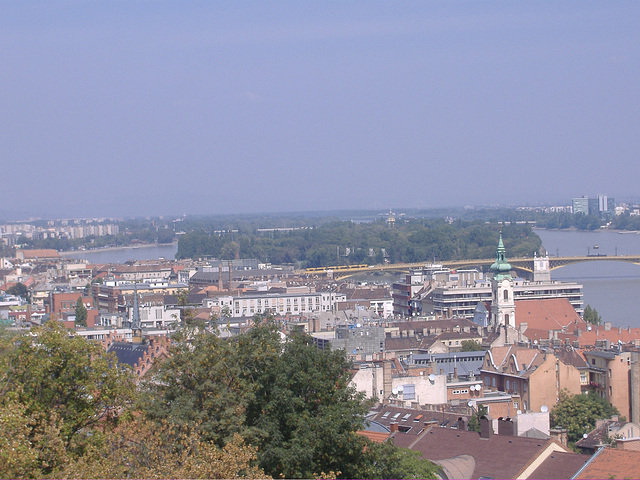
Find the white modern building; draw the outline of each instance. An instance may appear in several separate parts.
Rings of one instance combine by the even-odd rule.
[[[140,306],[139,309],[140,322],[143,329],[149,329],[158,328],[163,329],[172,328],[181,321],[180,310],[169,308],[163,305],[158,306]],[[133,311],[133,306],[129,311],[128,315],[129,321],[132,321]]]
[[[429,296],[423,303],[423,312],[431,312],[435,315],[449,317],[462,317],[470,319],[474,318],[474,310],[479,302],[492,302],[491,281],[483,281],[469,287],[435,287]],[[567,298],[579,315],[583,313],[583,300],[582,285],[574,282],[561,282],[557,281],[541,282],[532,282],[516,277],[513,281],[513,289],[514,301],[530,299]]]
[[[204,299],[203,305],[214,310],[225,311],[231,317],[243,317],[269,313],[279,315],[293,314],[298,315],[336,311],[336,303],[346,301],[346,295],[335,292],[289,293],[271,293],[253,292],[253,293],[235,296],[228,295]]]

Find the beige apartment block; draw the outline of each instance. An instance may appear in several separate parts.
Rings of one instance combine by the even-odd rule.
[[[629,375],[633,368],[638,369],[637,362],[632,361],[633,352],[591,351],[585,351],[584,355],[589,366],[589,389],[615,407],[627,420],[631,419],[638,408],[638,398],[637,385],[633,388],[632,375]]]
[[[486,353],[481,373],[485,389],[504,392],[510,394],[513,399],[513,406],[524,412],[530,411],[537,412],[545,405],[549,410],[557,403],[561,391],[565,390],[572,394],[580,393],[580,369],[585,362],[577,353],[572,352],[568,355],[563,352],[554,353],[550,351],[545,352],[532,348],[513,346],[494,347]]]

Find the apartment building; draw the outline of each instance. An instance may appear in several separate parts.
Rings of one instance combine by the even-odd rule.
[[[601,351],[593,350],[583,352],[589,366],[588,375],[588,382],[583,389],[593,392],[601,398],[605,399],[608,403],[617,408],[621,415],[637,423],[639,415],[640,403],[640,387],[638,379],[638,371],[640,367],[638,363],[639,356],[638,352],[627,352],[616,350]]]
[[[299,315],[336,311],[337,303],[346,301],[346,294],[330,291],[323,292],[295,293],[277,293],[255,292],[239,295],[225,295],[204,299],[203,306],[225,313],[231,317],[242,317],[270,313],[280,315],[292,314]]]
[[[581,390],[580,375],[582,368],[586,368],[584,361],[577,352],[561,353],[555,354],[552,350],[543,351],[531,348],[510,345],[502,347],[493,348],[487,351],[481,371],[483,383],[486,390],[501,391],[511,395],[513,399],[513,414],[518,410],[525,411],[540,411],[544,407],[551,409],[558,401],[561,391],[565,390],[571,394],[579,394]]]
[[[490,281],[479,281],[470,286],[446,286],[434,287],[429,297],[424,300],[422,310],[433,312],[436,316],[474,318],[474,313],[479,303],[491,303],[492,297],[492,289]],[[566,298],[577,312],[581,315],[583,311],[583,300],[582,285],[574,282],[561,282],[557,281],[541,282],[531,282],[517,277],[513,282],[513,292],[515,300],[549,299],[556,298]]]

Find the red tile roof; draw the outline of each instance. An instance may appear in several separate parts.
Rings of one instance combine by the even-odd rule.
[[[523,323],[527,323],[528,328],[536,330],[558,330],[580,328],[584,328],[585,323],[576,312],[570,303],[566,298],[552,298],[550,299],[542,299],[520,300],[515,301],[515,317],[517,326]]]
[[[573,331],[564,334],[559,332],[558,338],[562,340],[574,341],[578,341],[580,346],[582,347],[595,345],[596,341],[601,341],[608,340],[612,343],[616,343],[620,341],[623,343],[631,343],[640,344],[640,328],[624,328],[614,327],[606,330],[604,326],[591,326],[589,331],[586,326],[577,334]]]
[[[363,436],[376,443],[382,443],[388,439],[390,434],[388,433],[368,431],[361,430],[356,432],[358,434]]]
[[[636,478],[640,478],[640,452],[621,450],[607,447],[595,453],[592,458],[584,469],[577,475],[576,479],[588,479],[627,478],[631,479]]]

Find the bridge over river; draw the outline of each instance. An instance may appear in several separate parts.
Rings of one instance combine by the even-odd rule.
[[[374,266],[364,265],[340,266],[308,269],[301,272],[309,274],[319,274],[332,271],[335,279],[343,279],[361,273],[390,271],[391,272],[408,272],[413,269],[429,266],[427,262],[418,262],[414,263],[404,263],[373,265]],[[548,257],[551,270],[577,263],[600,261],[612,261],[632,263],[640,266],[640,255],[618,255],[614,256],[600,255],[587,255],[585,256],[564,256]],[[488,266],[495,262],[495,258],[489,259],[470,259],[438,262],[445,269],[459,269]],[[526,277],[532,276],[534,258],[527,257],[525,258],[513,258],[508,260],[513,270]]]

